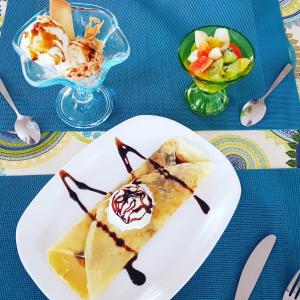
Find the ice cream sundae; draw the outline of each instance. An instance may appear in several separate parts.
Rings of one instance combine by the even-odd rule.
[[[73,80],[78,80],[92,75],[96,72],[100,71],[103,58],[103,42],[97,38],[103,24],[103,22],[97,18],[91,17],[87,26],[83,37],[79,36],[75,37],[74,30],[71,5],[66,0],[50,0],[50,16],[46,15],[38,16],[36,21],[28,26],[24,32],[22,37],[20,46],[26,54],[28,58],[34,61],[45,68],[50,68],[60,76],[66,77]]]

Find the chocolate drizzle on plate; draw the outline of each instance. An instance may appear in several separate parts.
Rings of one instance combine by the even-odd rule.
[[[133,263],[137,260],[138,256],[139,255],[135,255],[133,258],[128,261],[124,268],[128,273],[129,276],[131,280],[134,284],[139,286],[144,284],[146,281],[146,277],[144,274],[133,267]]]
[[[146,157],[145,157],[136,150],[133,148],[123,143],[120,139],[116,138],[115,137],[115,142],[119,153],[128,172],[128,173],[132,174],[133,170],[129,161],[128,157],[128,153],[131,153],[129,152],[136,154],[136,155],[144,160],[146,160]]]
[[[207,213],[211,210],[207,203],[198,196],[194,195],[194,190],[187,185],[184,181],[173,175],[166,169],[158,163],[153,160],[149,157],[148,160],[153,166],[157,171],[167,179],[173,180],[179,184],[184,188],[190,191],[202,210],[204,214],[209,214]],[[116,137],[115,142],[116,144],[120,155],[125,165],[128,172],[132,173],[133,170],[128,159],[128,153],[131,153],[130,152],[135,154],[139,157],[145,160],[147,160],[145,157],[132,147],[125,144],[117,138]]]

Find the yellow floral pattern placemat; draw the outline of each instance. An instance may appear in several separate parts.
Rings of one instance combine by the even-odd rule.
[[[296,130],[280,130],[272,131],[268,130],[260,131],[197,131],[197,133],[217,147],[222,152],[226,155],[236,169],[255,169],[284,168],[297,167],[297,161],[299,168],[300,158],[300,131]],[[92,132],[61,132],[43,133],[41,143],[34,147],[26,145],[18,139],[14,133],[6,132],[0,133],[0,175],[22,175],[53,174],[63,165],[68,162],[71,158],[88,144],[101,135],[99,131]]]
[[[259,169],[300,167],[300,130],[278,130],[274,131],[268,130],[260,131],[198,131],[197,133],[213,144],[226,155],[236,169]],[[21,142],[14,133],[8,132],[0,132],[0,175],[26,175],[53,174],[63,165],[68,162],[71,158],[88,144],[101,135],[101,132],[47,132],[43,133],[41,142],[36,146],[29,146]],[[298,88],[300,94],[300,0],[280,0],[280,4],[287,34],[293,48],[291,48],[291,55],[295,54],[296,62],[295,74]],[[0,0],[0,34],[6,8],[7,0]]]

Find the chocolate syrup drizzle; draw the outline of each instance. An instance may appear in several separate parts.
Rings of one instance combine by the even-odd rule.
[[[146,281],[146,277],[144,274],[133,267],[133,263],[137,260],[138,256],[136,254],[132,259],[128,261],[124,268],[128,273],[131,280],[134,284],[139,286],[144,284]]]
[[[76,192],[72,190],[66,180],[68,178],[73,182],[74,182],[77,187],[82,190],[87,190],[92,191],[98,193],[102,195],[112,194],[90,187],[84,183],[77,180],[71,175],[62,169],[59,174],[65,186],[69,193],[71,199],[75,201],[79,206],[89,217],[93,221],[97,221],[97,227],[102,229],[106,233],[114,240],[116,246],[124,248],[126,251],[131,252],[135,254],[134,259],[130,260],[124,268],[128,272],[129,276],[133,283],[138,285],[143,284],[146,280],[146,276],[139,271],[133,268],[132,263],[138,258],[138,253],[126,244],[124,240],[118,237],[117,234],[109,229],[108,226],[97,220],[95,215],[89,211],[81,201],[78,196]],[[73,255],[78,259],[80,264],[84,264],[84,253],[77,253]],[[143,283],[140,283],[143,275],[145,279]]]
[[[131,153],[129,152],[136,154],[136,155],[144,160],[147,160],[147,158],[145,157],[136,150],[130,146],[127,145],[123,143],[120,139],[116,138],[115,137],[115,142],[119,153],[127,170],[128,173],[132,174],[133,170],[133,168],[132,168],[128,158],[128,153]]]
[[[77,187],[82,190],[87,190],[98,193],[102,195],[106,195],[109,193],[90,187],[84,183],[77,180],[71,175],[62,169],[59,173],[59,174],[65,186],[69,193],[70,198],[75,201],[84,212],[93,220],[95,219],[95,216],[91,213],[89,211],[85,206],[80,200],[76,192],[73,191],[69,185],[66,180],[66,178],[68,178],[73,182],[74,182]]]
[[[206,202],[196,195],[194,195],[194,190],[191,188],[183,181],[177,177],[170,174],[171,173],[162,166],[150,158],[148,158],[148,160],[158,172],[166,178],[174,181],[181,185],[184,188],[190,191],[204,213],[204,214],[208,214],[210,208]],[[128,172],[132,174],[133,170],[129,161],[128,156],[130,152],[135,154],[141,158],[145,160],[147,160],[147,158],[146,158],[136,150],[130,146],[127,145],[122,142],[117,138],[116,137],[115,142],[116,144],[120,155],[123,161]]]
[[[65,186],[69,193],[71,199],[75,201],[84,212],[89,216],[91,220],[97,222],[97,227],[100,228],[110,236],[115,242],[116,246],[124,248],[127,251],[135,254],[133,258],[128,261],[124,268],[127,272],[132,282],[136,285],[141,285],[145,283],[146,277],[143,273],[137,270],[133,267],[133,263],[138,259],[138,253],[126,244],[124,240],[118,237],[116,233],[110,230],[108,226],[97,220],[95,215],[88,210],[80,200],[76,192],[72,190],[66,180],[68,177],[80,190],[88,190],[103,195],[111,194],[104,191],[93,188],[78,180],[62,169],[59,174]],[[210,209],[206,202],[194,194],[194,190],[188,186],[185,182],[172,174],[162,166],[148,157],[148,161],[152,164],[157,171],[167,179],[173,180],[191,192],[205,214],[207,214]],[[131,152],[146,161],[147,159],[135,149],[125,144],[116,137],[115,142],[119,153],[128,172],[133,175],[133,171],[127,155]],[[84,265],[84,253],[78,253],[73,255]],[[133,184],[140,184],[139,180],[134,180]],[[149,209],[153,208],[152,200],[151,198]]]

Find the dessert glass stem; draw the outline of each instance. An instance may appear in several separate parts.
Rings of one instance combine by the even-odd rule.
[[[185,99],[187,104],[192,111],[197,114],[203,116],[213,116],[218,115],[224,111],[227,108],[229,101],[228,95],[226,89],[224,88],[218,91],[211,93],[202,90],[194,83],[185,91]]]
[[[56,102],[56,109],[59,117],[67,124],[74,127],[79,128],[90,128],[98,126],[102,123],[108,118],[112,111],[113,106],[113,102],[111,94],[105,87],[101,86],[97,90],[93,90],[83,89],[79,88],[74,90],[73,88],[66,87],[59,92]]]
[[[86,104],[92,101],[93,97],[93,94],[89,92],[83,91],[79,89],[78,89],[73,92],[72,98],[76,104],[77,103],[79,105]]]

